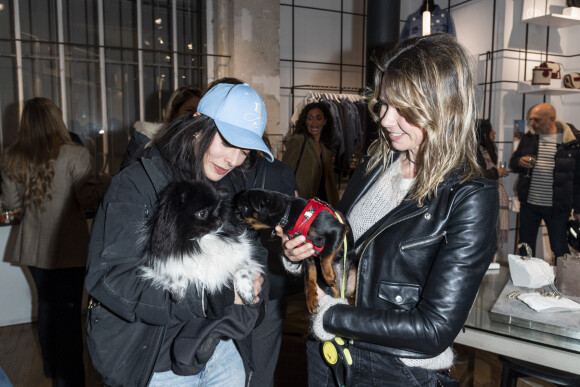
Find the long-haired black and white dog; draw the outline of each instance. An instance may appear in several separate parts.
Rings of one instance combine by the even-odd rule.
[[[246,304],[252,304],[255,297],[253,283],[257,274],[264,272],[259,256],[262,249],[256,231],[252,229],[234,213],[226,192],[219,191],[207,181],[170,183],[161,193],[156,209],[144,225],[142,237],[143,251],[146,259],[141,271],[141,278],[151,280],[153,285],[168,291],[176,302],[183,300],[191,286],[213,293],[220,291],[223,287],[235,285],[235,289]]]

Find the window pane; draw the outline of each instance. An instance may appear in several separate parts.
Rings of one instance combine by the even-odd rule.
[[[70,130],[78,134],[97,162],[96,169],[106,167],[112,173],[117,173],[135,122],[143,115],[148,121],[161,121],[170,95],[177,86],[192,84],[201,88],[206,82],[203,34],[204,11],[201,0],[177,0],[176,46],[173,39],[173,0],[102,0],[103,16],[104,48],[99,45],[99,0],[62,0],[62,17],[57,16],[57,0],[11,0],[0,3],[0,40],[0,80],[3,86],[0,90],[0,106],[2,113],[0,144],[3,148],[16,139],[19,116],[19,101],[39,96],[51,99],[67,113],[64,119]],[[19,96],[16,50],[14,36],[13,7],[15,1],[19,4],[22,41],[22,83],[23,93]],[[139,59],[137,21],[137,4],[141,3],[143,73],[139,72]],[[62,23],[63,38],[59,43],[58,26],[59,19]],[[62,83],[60,65],[64,61],[64,70]],[[140,97],[146,109],[140,113]],[[142,77],[143,90],[139,89],[139,77]]]
[[[33,0],[19,1],[21,33],[23,40],[42,41],[57,41],[57,27],[56,0],[45,0],[41,1]]]
[[[136,22],[137,8],[136,1],[116,0],[104,1],[104,23],[105,45],[117,47],[137,48],[137,20]]]
[[[97,172],[102,163],[96,156],[100,150],[97,146],[98,142],[99,132],[102,128],[102,119],[100,93],[101,93],[99,69],[99,54],[98,47],[82,46],[67,46],[65,50],[66,83],[67,95],[67,123],[69,130],[79,135],[84,145],[88,147],[96,162]]]
[[[139,100],[138,67],[136,61],[123,62],[111,59],[116,58],[131,57],[136,54],[131,50],[126,50],[108,49],[106,55],[108,59],[106,67],[107,93],[108,137],[108,160],[111,171],[118,171],[122,160],[125,154],[128,140],[132,134],[133,123],[139,119]]]
[[[13,38],[14,27],[12,22],[12,18],[13,10],[11,6],[11,2],[7,1],[0,1],[0,38],[5,39]],[[8,52],[6,51],[0,51],[3,52]]]
[[[23,87],[24,92],[23,99],[26,100],[35,97],[43,97],[51,99],[57,106],[61,105],[59,90],[58,53],[58,48],[56,44],[33,42],[35,43],[22,42],[22,65]]]

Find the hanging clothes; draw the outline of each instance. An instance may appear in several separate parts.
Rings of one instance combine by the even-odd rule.
[[[436,4],[433,9],[430,9],[431,15],[431,34],[439,32],[447,33],[456,37],[456,33],[453,20],[450,14],[447,10],[442,9]],[[410,38],[422,35],[422,11],[420,7],[419,9],[410,15],[407,19],[401,34],[400,40],[404,40]]]
[[[328,107],[334,126],[334,132],[331,150],[334,156],[334,165],[337,170],[344,170],[348,169],[350,163],[360,151],[363,144],[363,129],[365,125],[365,113],[366,105],[360,96],[356,94],[342,93],[319,93],[310,91],[298,105],[293,113],[291,120],[291,125],[295,125],[302,110],[308,104],[314,102],[319,102]]]

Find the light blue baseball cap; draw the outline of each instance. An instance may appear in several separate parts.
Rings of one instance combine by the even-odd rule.
[[[267,120],[267,114],[265,105],[258,93],[247,84],[232,84],[222,83],[215,86],[204,95],[198,104],[197,111],[212,118],[221,134],[227,142],[236,147],[262,151],[270,162],[274,159],[270,151],[262,139]]]

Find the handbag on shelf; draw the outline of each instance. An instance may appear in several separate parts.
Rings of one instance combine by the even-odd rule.
[[[542,259],[532,257],[531,249],[525,244],[521,244],[526,246],[527,256],[523,256],[512,254],[508,254],[508,261],[511,278],[514,286],[532,288],[540,288],[548,285],[553,286],[555,276],[552,268],[547,262]]]
[[[575,297],[580,297],[580,257],[571,254],[567,254],[557,258],[556,271],[556,278],[555,285],[560,292],[565,295]]]
[[[563,79],[564,87],[567,88],[576,89],[580,89],[580,73],[576,72],[566,74]]]
[[[531,85],[550,85],[552,77],[552,69],[549,67],[535,66],[532,71],[532,80]]]
[[[561,65],[555,62],[551,61],[545,61],[540,64],[540,67],[547,67],[551,69],[552,70],[551,75],[551,79],[561,79]]]

